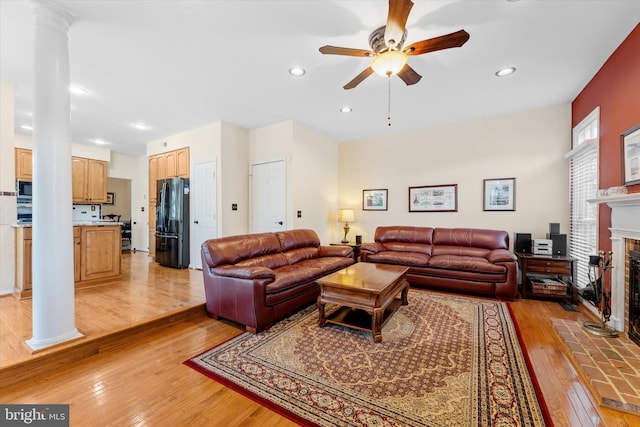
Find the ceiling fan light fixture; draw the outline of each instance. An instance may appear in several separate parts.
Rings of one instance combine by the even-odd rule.
[[[391,76],[395,75],[402,70],[402,69],[407,63],[407,56],[404,52],[396,50],[389,50],[376,56],[372,62],[371,67],[376,74],[383,76]]]

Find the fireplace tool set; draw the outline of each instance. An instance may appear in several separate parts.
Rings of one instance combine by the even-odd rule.
[[[601,322],[593,322],[585,321],[583,325],[583,329],[594,334],[605,337],[617,337],[617,331],[605,324],[610,320],[611,312],[611,292],[605,285],[606,271],[612,267],[612,252],[599,251],[599,255],[594,255],[589,257],[589,268],[588,272],[589,278],[589,283],[581,292],[581,296],[593,304],[599,311],[601,318]]]

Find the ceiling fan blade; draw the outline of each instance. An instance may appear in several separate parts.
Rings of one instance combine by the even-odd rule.
[[[407,20],[413,5],[412,0],[389,0],[389,6],[388,17],[384,34],[385,42],[388,47],[392,47],[399,43],[402,39],[404,34]]]
[[[327,45],[320,48],[319,47],[319,51],[324,54],[343,55],[348,56],[352,56],[369,57],[374,55],[372,51],[362,49],[346,48]]]
[[[347,90],[354,88],[373,73],[373,69],[370,67],[368,67],[364,70],[348,83],[343,87],[346,91]]]
[[[408,55],[418,55],[439,50],[457,47],[460,47],[466,43],[470,36],[465,30],[460,30],[450,34],[416,42],[403,49],[404,52]]]
[[[408,85],[412,85],[417,83],[421,80],[422,76],[417,73],[414,69],[407,64],[406,64],[397,75]]]

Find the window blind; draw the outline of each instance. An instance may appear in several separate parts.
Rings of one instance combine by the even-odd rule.
[[[569,255],[577,260],[577,269],[576,278],[578,287],[584,287],[589,283],[588,268],[589,256],[597,254],[598,242],[598,205],[587,201],[596,197],[598,188],[598,148],[599,126],[599,106],[573,129],[573,150],[565,156],[570,162],[570,224]]]

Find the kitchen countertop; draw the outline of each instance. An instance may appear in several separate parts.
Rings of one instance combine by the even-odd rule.
[[[98,226],[121,225],[124,223],[120,222],[105,220],[101,220],[93,221],[87,220],[89,221],[73,221],[73,226]],[[28,228],[32,227],[32,223],[14,223],[10,227],[17,228]]]

